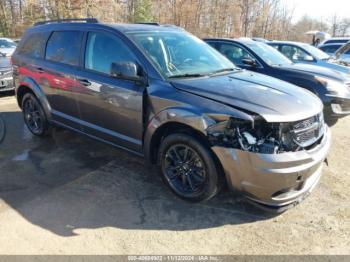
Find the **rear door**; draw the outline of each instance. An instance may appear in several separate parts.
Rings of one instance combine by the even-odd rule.
[[[142,145],[143,121],[142,117],[143,93],[145,87],[140,84],[133,81],[114,78],[110,74],[110,70],[112,62],[132,62],[140,64],[131,50],[123,39],[111,32],[103,31],[88,31],[85,36],[85,47],[83,67],[77,74],[77,78],[79,85],[77,97],[81,114],[81,122],[84,132],[112,143],[138,152],[142,152]]]
[[[51,34],[46,45],[45,60],[37,69],[38,72],[45,81],[44,85],[50,95],[50,104],[52,108],[52,112],[53,120],[77,129],[80,129],[79,121],[80,117],[75,92],[76,94],[78,86],[75,75],[77,74],[79,66],[81,49],[83,37],[83,32],[79,31],[54,31]]]

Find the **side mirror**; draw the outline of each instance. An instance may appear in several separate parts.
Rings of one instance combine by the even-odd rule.
[[[314,60],[314,58],[310,55],[305,55],[307,56],[303,57],[303,61],[309,62],[313,62]]]
[[[246,65],[254,67],[257,65],[256,61],[252,59],[248,58],[245,58],[241,60],[244,65]]]
[[[111,65],[110,71],[110,75],[113,77],[121,79],[136,81],[142,80],[139,74],[139,66],[133,62],[113,62]]]

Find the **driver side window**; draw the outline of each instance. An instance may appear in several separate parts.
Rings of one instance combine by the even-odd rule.
[[[286,46],[282,46],[281,51],[286,57],[293,61],[304,61],[305,57],[309,56],[308,55],[306,52],[301,49],[300,48],[288,45],[284,45]]]
[[[122,41],[115,37],[105,33],[91,32],[88,34],[88,38],[85,53],[85,68],[110,75],[111,64],[114,62],[134,62],[135,58],[131,52]]]
[[[224,55],[232,62],[237,65],[244,65],[242,61],[244,59],[248,59],[255,60],[247,51],[240,47],[230,44],[220,44],[219,47],[219,51]]]

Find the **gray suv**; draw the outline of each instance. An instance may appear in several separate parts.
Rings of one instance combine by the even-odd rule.
[[[213,197],[224,183],[264,206],[277,210],[283,210],[301,201],[315,186],[320,179],[322,167],[331,143],[330,132],[323,119],[322,104],[316,96],[301,88],[267,76],[239,69],[222,55],[201,40],[178,27],[140,24],[118,25],[103,24],[94,19],[40,22],[26,32],[13,56],[14,73],[18,103],[23,111],[25,122],[31,132],[38,136],[48,135],[52,126],[61,126],[144,157],[148,162],[159,166],[161,176],[172,191],[181,198],[191,201],[202,201]]]

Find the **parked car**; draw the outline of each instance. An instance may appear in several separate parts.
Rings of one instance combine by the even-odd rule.
[[[333,59],[339,63],[344,65],[350,67],[350,41],[348,42],[342,46],[337,50],[332,58]]]
[[[320,46],[319,45],[319,49],[330,55],[333,60],[338,63],[343,64],[347,66],[349,66],[350,62],[350,50],[348,49],[337,54],[336,54],[338,50],[340,50],[345,44],[340,44],[334,43],[336,44],[328,44]],[[348,44],[350,42],[349,40]]]
[[[205,39],[206,42],[223,54],[239,67],[252,71],[265,74],[291,83],[304,88],[319,96],[324,105],[324,110],[325,118],[328,124],[332,125],[336,122],[338,118],[343,117],[350,114],[350,79],[342,73],[329,69],[313,65],[303,64],[295,64],[279,52],[274,48],[266,44],[248,39]]]
[[[17,45],[15,42],[8,38],[0,38],[0,55],[11,56],[15,50]]]
[[[47,135],[52,125],[62,126],[109,144],[145,157],[148,162],[159,166],[163,180],[177,196],[190,201],[202,201],[213,197],[219,190],[224,179],[230,188],[238,190],[254,201],[269,208],[280,211],[292,206],[304,199],[320,180],[322,166],[331,144],[331,134],[323,119],[322,102],[310,92],[274,78],[236,68],[230,61],[201,40],[179,28],[170,26],[137,24],[121,25],[102,24],[93,19],[71,22],[66,21],[40,23],[26,32],[13,56],[17,101],[23,112],[26,125],[33,134],[39,136]]]
[[[13,91],[14,89],[13,79],[12,70],[12,66],[10,60],[10,58],[0,54],[0,92]]]
[[[273,41],[266,43],[268,44],[276,49],[288,58],[295,63],[300,63],[313,64],[319,66],[328,68],[339,71],[346,74],[350,77],[350,67],[347,67],[336,62],[331,56],[319,49],[311,45],[299,42],[283,41]]]
[[[344,44],[348,42],[349,40],[350,42],[350,37],[334,37],[326,39],[320,43],[320,47],[322,45],[334,44],[336,43],[340,44]]]

